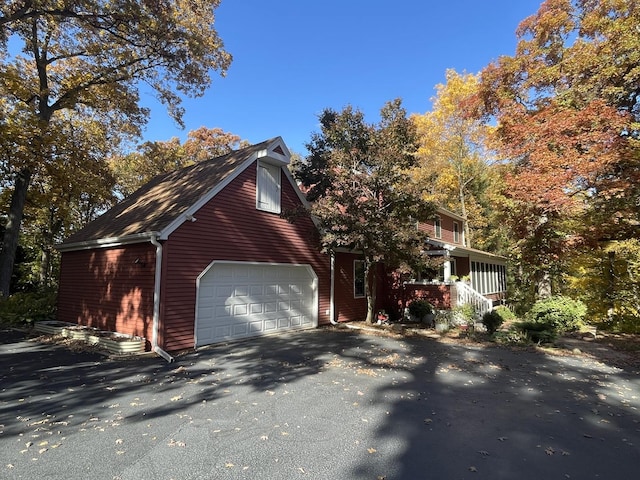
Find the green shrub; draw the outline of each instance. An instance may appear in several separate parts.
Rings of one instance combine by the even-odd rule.
[[[557,331],[551,326],[545,323],[532,321],[524,321],[517,324],[515,328],[525,335],[530,341],[538,344],[545,343],[552,343],[557,336]]]
[[[492,310],[485,313],[482,318],[482,323],[486,328],[489,334],[495,333],[504,321],[503,317],[501,316],[499,312],[495,310]]]
[[[516,319],[516,314],[507,307],[503,305],[501,305],[496,307],[493,311],[496,312],[502,317],[503,321],[507,322],[512,321]]]
[[[39,292],[22,292],[13,294],[6,298],[0,300],[0,323],[7,325],[16,325],[31,326],[33,322],[54,319],[56,310],[56,298],[57,296],[55,291],[41,291]]]
[[[583,302],[566,297],[560,296],[555,296],[536,302],[526,316],[526,321],[545,325],[546,329],[560,334],[569,331],[574,331],[580,328],[584,323],[584,319],[587,309]]]
[[[411,315],[420,319],[424,318],[427,314],[433,314],[434,308],[428,301],[421,299],[416,300],[412,301],[408,308]]]
[[[456,320],[466,323],[473,321],[476,316],[476,310],[472,304],[465,304],[457,306],[453,309]]]
[[[511,345],[525,345],[530,343],[531,339],[526,333],[519,329],[514,326],[508,328],[510,329],[497,331],[493,336],[493,340],[498,344]]]

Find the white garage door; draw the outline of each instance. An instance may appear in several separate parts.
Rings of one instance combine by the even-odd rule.
[[[317,326],[317,278],[310,266],[214,262],[199,276],[196,312],[196,347],[224,341],[294,329],[313,327]]]

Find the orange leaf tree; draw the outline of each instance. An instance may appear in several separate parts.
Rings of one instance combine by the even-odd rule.
[[[640,209],[638,199],[640,175],[637,141],[640,85],[640,4],[621,0],[548,0],[542,3],[538,12],[522,22],[517,31],[519,42],[514,56],[502,57],[483,70],[478,101],[484,114],[497,120],[498,149],[515,167],[506,181],[514,212],[510,217],[519,239],[519,256],[539,294],[548,295],[554,282],[559,285],[565,271],[565,259],[576,246],[593,244],[605,238],[624,237],[637,232]]]

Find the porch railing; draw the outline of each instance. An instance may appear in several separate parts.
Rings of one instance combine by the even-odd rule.
[[[457,300],[457,305],[471,304],[474,308],[476,314],[480,319],[487,312],[492,310],[493,306],[493,302],[484,296],[467,284],[463,282],[456,282]]]

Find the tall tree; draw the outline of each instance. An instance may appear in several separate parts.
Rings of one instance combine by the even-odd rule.
[[[366,124],[363,113],[349,106],[338,112],[327,108],[320,116],[321,131],[312,135],[311,141],[306,145],[311,155],[298,165],[294,174],[306,189],[313,213],[320,220],[323,227],[322,242],[326,250],[332,251],[338,248],[347,248],[362,253],[365,264],[365,291],[368,302],[367,322],[373,322],[376,299],[376,284],[375,265],[383,261],[391,265],[415,261],[424,248],[425,236],[416,229],[416,221],[428,219],[434,212],[433,205],[420,199],[420,194],[410,188],[410,169],[415,165],[417,144],[414,126],[407,117],[399,99],[386,104],[381,110],[379,124]]]
[[[5,109],[14,116],[4,124],[20,124],[28,128],[29,136],[14,135],[11,139],[28,153],[22,158],[1,159],[13,179],[13,191],[0,258],[0,296],[7,295],[27,193],[32,179],[45,164],[60,161],[53,150],[52,123],[61,112],[82,109],[93,112],[100,118],[107,118],[112,129],[125,135],[137,135],[149,112],[139,105],[138,87],[143,83],[151,86],[177,122],[181,124],[182,111],[179,93],[200,96],[211,83],[210,71],[225,72],[231,60],[213,26],[219,0],[185,0],[146,2],[131,0],[66,1],[46,0],[35,2],[27,0],[9,0],[0,5],[0,84],[8,104]],[[12,50],[6,50],[10,41]]]
[[[483,208],[481,198],[489,180],[488,169],[492,161],[492,153],[488,148],[488,136],[491,130],[484,120],[469,114],[467,106],[472,96],[477,93],[479,80],[477,76],[472,74],[460,74],[450,68],[446,73],[446,83],[436,85],[437,95],[432,99],[433,107],[431,111],[421,115],[412,115],[411,120],[415,122],[420,143],[418,154],[420,161],[416,171],[416,181],[430,185],[430,197],[437,203],[461,214],[465,219],[465,238],[468,245],[472,243],[471,225],[478,228],[485,226],[486,213]]]
[[[497,131],[502,155],[514,163],[513,175],[508,179],[510,195],[526,214],[514,215],[516,229],[540,232],[537,241],[529,242],[529,248],[539,249],[542,244],[548,253],[549,268],[538,270],[536,281],[540,290],[547,293],[554,274],[559,281],[565,256],[575,250],[576,246],[639,234],[640,204],[637,200],[640,177],[637,134],[640,111],[640,70],[637,66],[640,60],[640,4],[634,1],[612,0],[548,0],[542,3],[538,12],[522,22],[518,29],[519,42],[515,56],[500,58],[483,70],[479,97],[486,114],[495,116],[498,121]]]
[[[218,128],[208,128],[203,126],[188,133],[187,140],[183,143],[176,137],[166,141],[145,142],[137,147],[137,151],[122,155],[117,155],[110,159],[110,166],[116,178],[116,191],[119,196],[124,197],[128,196],[156,175],[164,173],[202,161],[224,155],[234,150],[249,145],[247,141],[236,135]]]

